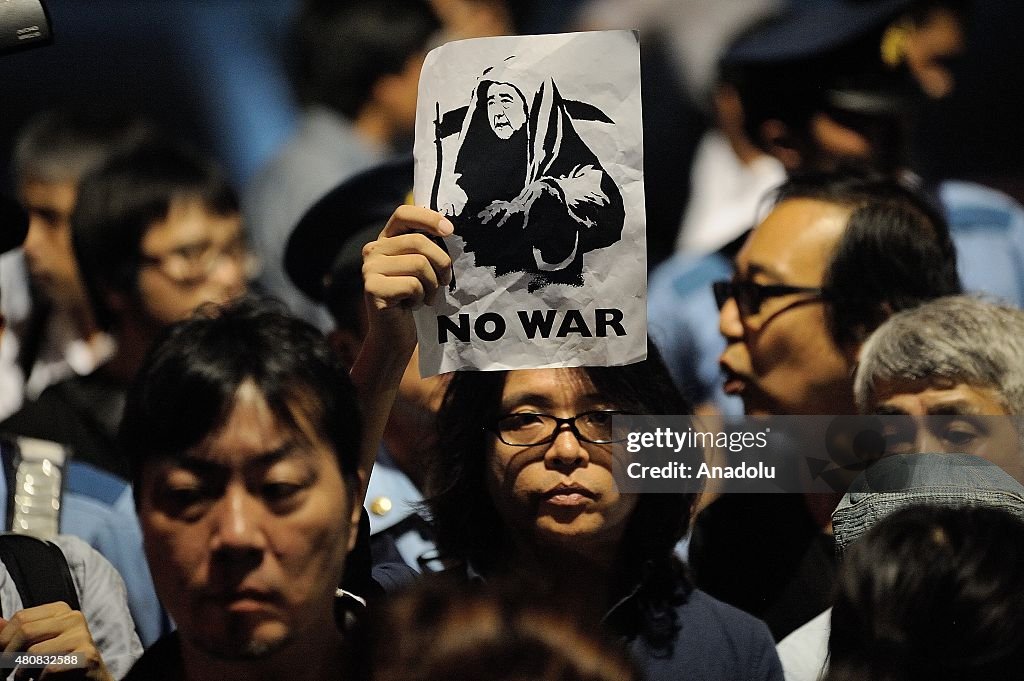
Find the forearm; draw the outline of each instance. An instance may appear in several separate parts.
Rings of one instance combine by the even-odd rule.
[[[410,338],[405,334],[389,334],[384,330],[370,329],[350,372],[350,376],[359,396],[363,421],[363,442],[360,454],[360,469],[363,473],[363,485],[364,489],[377,454],[403,374],[415,347],[415,334]]]

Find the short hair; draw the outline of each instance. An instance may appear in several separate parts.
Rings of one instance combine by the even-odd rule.
[[[437,457],[430,469],[428,502],[437,544],[443,556],[465,561],[485,572],[499,569],[505,557],[502,553],[507,530],[486,485],[489,436],[484,429],[500,417],[501,400],[508,373],[504,371],[483,372],[456,372],[449,384],[438,415]],[[627,575],[638,575],[646,565],[654,565],[654,583],[669,585],[673,548],[687,530],[694,495],[686,493],[642,493],[625,530],[618,560]],[[576,368],[593,383],[596,390],[616,408],[635,414],[692,414],[691,407],[675,387],[655,347],[649,343],[647,360],[624,366]],[[647,631],[652,636],[660,636],[665,631]],[[665,593],[656,597],[666,600]]]
[[[823,283],[828,304],[830,331],[839,345],[861,342],[891,314],[938,297],[959,294],[962,290],[956,263],[956,251],[946,220],[928,197],[919,191],[883,175],[859,169],[847,168],[837,172],[797,174],[787,180],[774,194],[775,204],[794,199],[809,199],[851,208],[851,214],[827,266]]]
[[[475,681],[486,678],[495,681],[634,681],[640,677],[619,642],[607,640],[595,623],[581,622],[577,614],[555,609],[536,595],[503,586],[457,583],[444,577],[426,580],[388,602],[376,613],[372,639],[377,642],[374,668],[377,681]]]
[[[918,506],[899,511],[879,522],[850,551],[840,568],[829,639],[830,667],[826,680],[880,679],[884,681],[999,681],[1019,678],[1024,664],[1024,523],[998,509],[983,507],[962,508]]]
[[[297,96],[303,104],[324,104],[350,119],[355,118],[362,106],[369,100],[374,84],[385,75],[400,73],[413,55],[426,50],[429,42],[441,25],[426,0],[350,0],[344,3],[333,0],[306,0],[294,29],[294,52],[290,55],[292,76]]]
[[[210,159],[178,141],[154,138],[110,158],[101,166],[82,178],[71,222],[74,252],[98,322],[106,329],[114,324],[114,314],[107,303],[107,293],[114,291],[136,296],[138,272],[141,260],[141,242],[154,223],[164,220],[175,200],[199,200],[207,210],[220,217],[239,213],[238,197],[222,170]]]
[[[1024,417],[1024,311],[971,296],[950,296],[934,300],[892,316],[873,333],[862,347],[854,384],[854,392],[859,410],[865,411],[875,398],[875,387],[880,381],[944,379],[994,390],[1008,413]]]
[[[147,123],[137,117],[85,109],[53,109],[38,114],[29,120],[18,133],[12,155],[12,168],[16,184],[37,181],[49,183],[76,182],[86,173],[99,165],[110,155],[141,141],[152,132]]]
[[[117,443],[130,465],[132,479],[137,493],[146,466],[157,459],[179,457],[221,428],[229,417],[239,387],[248,381],[255,384],[279,423],[304,439],[318,437],[333,448],[342,475],[351,480],[356,477],[362,433],[358,402],[347,373],[320,332],[306,322],[288,315],[279,303],[249,297],[225,306],[205,305],[191,318],[168,327],[153,347],[129,391]]]

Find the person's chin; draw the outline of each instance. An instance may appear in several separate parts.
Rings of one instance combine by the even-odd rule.
[[[537,518],[536,527],[537,534],[544,539],[560,543],[567,541],[576,541],[598,531],[600,524],[599,520],[581,509],[572,510],[568,509],[560,512],[546,513]]]
[[[290,629],[280,620],[266,620],[259,613],[230,614],[220,631],[202,633],[193,639],[193,643],[209,655],[220,659],[235,660],[253,660],[264,659],[271,656],[289,644],[291,640]]]

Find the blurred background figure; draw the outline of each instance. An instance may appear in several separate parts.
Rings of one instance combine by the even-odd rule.
[[[397,150],[411,149],[419,74],[425,54],[437,39],[441,25],[426,0],[358,0],[342,3],[325,0],[305,0],[295,22],[291,72],[296,95],[303,108],[298,129],[248,187],[244,199],[244,212],[255,250],[262,260],[261,286],[284,301],[294,313],[325,329],[330,328],[327,314],[292,285],[283,270],[282,259],[287,237],[304,212],[322,195],[349,176],[379,162]]]
[[[989,508],[953,508],[918,506],[899,511],[879,523],[851,549],[840,570],[829,645],[829,668],[825,681],[1006,681],[1019,678],[1024,660],[1024,523],[1003,511]]]
[[[97,325],[112,336],[117,350],[96,370],[85,375],[74,375],[53,385],[1,425],[9,433],[51,440],[72,447],[78,460],[87,462],[127,479],[127,463],[114,444],[126,390],[154,339],[171,323],[189,317],[194,309],[207,302],[224,303],[240,295],[246,288],[250,262],[235,193],[224,174],[212,160],[173,140],[154,138],[108,158],[104,164],[81,179],[71,225],[75,257]]]
[[[428,581],[392,600],[374,620],[374,639],[380,644],[375,657],[375,681],[477,681],[484,678],[496,681],[637,681],[640,677],[618,644],[601,636],[599,624],[581,621],[577,616],[516,593],[512,590],[467,588],[442,579]]]
[[[444,27],[445,39],[449,40],[517,34],[528,20],[532,3],[527,0],[431,0],[430,4]]]
[[[44,388],[74,374],[86,375],[113,354],[113,340],[100,329],[93,314],[74,257],[71,239],[71,219],[81,178],[111,154],[144,138],[148,127],[138,119],[95,111],[49,110],[31,119],[18,134],[12,163],[19,199],[30,217],[29,231],[22,249],[27,276],[20,282],[9,282],[7,295],[24,294],[28,309],[11,315],[11,332],[0,348],[0,419],[18,410],[23,396],[35,400]],[[10,267],[21,264],[12,258]]]
[[[918,127],[924,113],[954,95],[958,75],[954,67],[965,55],[972,15],[972,4],[959,0],[811,0],[792,3],[746,28],[723,53],[713,99],[717,129],[704,136],[693,167],[693,196],[676,243],[684,250],[651,273],[649,312],[651,333],[663,348],[674,377],[698,404],[705,403],[727,413],[737,413],[738,405],[716,390],[714,359],[723,349],[722,341],[708,334],[703,321],[710,313],[711,298],[705,285],[728,265],[748,229],[757,219],[763,193],[789,173],[836,169],[841,166],[866,166],[919,184],[940,203],[952,229],[965,290],[998,296],[1015,305],[1024,304],[1024,209],[1009,196],[979,184],[920,175],[922,170],[933,170],[922,158]]]

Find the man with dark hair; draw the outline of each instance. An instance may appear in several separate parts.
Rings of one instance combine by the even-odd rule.
[[[169,324],[189,316],[196,307],[206,302],[226,302],[245,290],[249,258],[243,237],[236,195],[221,172],[209,160],[178,144],[154,139],[113,157],[81,181],[72,222],[75,255],[97,322],[117,342],[117,350],[108,362],[87,376],[75,376],[53,386],[2,425],[4,429],[18,434],[44,438],[72,446],[78,458],[126,478],[127,466],[115,450],[114,439],[126,388],[156,335]]]
[[[17,283],[17,288],[29,294],[23,304],[29,306],[18,311],[0,361],[4,384],[3,398],[0,402],[0,419],[16,412],[24,396],[34,400],[48,386],[73,374],[86,375],[112,353],[110,338],[99,329],[86,295],[72,250],[70,221],[81,177],[115,151],[135,143],[146,134],[147,128],[140,120],[88,111],[52,110],[35,116],[22,128],[15,143],[12,165],[19,198],[29,215],[29,231],[24,243],[23,256],[28,276]],[[7,256],[6,265],[21,271],[21,257]]]
[[[950,63],[964,51],[971,3],[963,0],[825,0],[793,4],[739,36],[722,60],[720,78],[727,91],[729,153],[749,163],[756,157],[759,170],[776,174],[835,169],[852,161],[906,179],[915,169],[909,147],[917,111],[926,101],[948,95],[955,85]],[[711,312],[712,300],[701,284],[714,278],[734,255],[738,237],[760,218],[750,205],[739,216],[732,212],[739,202],[727,197],[682,239],[690,246],[721,249],[703,257],[683,253],[652,273],[649,312],[651,329],[676,377],[691,384],[696,402],[713,398],[720,409],[738,411],[737,405],[711,388],[715,375],[711,358],[721,352],[720,341],[703,333],[699,321]],[[966,290],[996,295],[1018,306],[1024,305],[1024,209],[1010,197],[974,183],[947,180],[928,187],[946,215],[957,249],[959,270]],[[734,186],[739,178],[728,176],[736,164],[718,164],[702,184],[718,188]]]
[[[294,35],[293,78],[297,96],[304,109],[298,131],[249,187],[245,199],[245,214],[256,251],[265,262],[261,282],[269,292],[285,301],[292,311],[326,329],[330,325],[325,312],[296,289],[287,278],[280,262],[288,235],[303,213],[323,194],[349,176],[382,160],[390,152],[408,147],[414,124],[419,73],[428,45],[440,26],[426,0],[358,0],[342,3],[320,0],[305,0],[297,20]]]
[[[82,665],[69,673],[95,681],[111,681],[122,676],[143,651],[125,597],[124,581],[108,561],[80,539],[72,536],[53,536],[49,545],[29,537],[7,538],[0,554],[0,645],[8,652],[46,653],[53,655],[75,653],[81,656]],[[29,230],[29,219],[13,201],[0,196],[0,256],[20,245]],[[43,575],[62,575],[68,579],[62,586],[54,586],[47,596],[41,595],[43,577],[35,578],[28,571]],[[0,438],[0,451],[6,467],[8,443]],[[78,498],[68,499],[74,512],[84,513]],[[0,314],[0,340],[5,335],[5,320]],[[50,594],[59,594],[70,602],[51,599]]]
[[[724,58],[725,68],[734,75],[749,140],[779,161],[788,172],[834,169],[849,162],[865,164],[896,176],[909,176],[915,169],[910,152],[911,134],[921,99],[946,97],[956,86],[950,63],[965,52],[969,0],[895,0],[868,2],[831,0],[788,9],[757,27],[735,43]],[[1010,197],[975,183],[947,180],[928,188],[941,206],[954,236],[965,290],[998,295],[1017,306],[1024,305],[1024,209]]]
[[[189,316],[196,307],[206,302],[224,302],[238,296],[246,286],[247,255],[235,195],[221,173],[207,159],[174,143],[152,139],[116,155],[81,180],[72,223],[75,256],[98,323],[116,340],[117,350],[110,360],[88,375],[71,377],[46,389],[36,401],[26,403],[20,411],[0,425],[0,430],[12,435],[42,439],[71,450],[75,456],[68,467],[68,492],[90,492],[92,511],[72,514],[69,506],[60,518],[60,531],[81,536],[112,561],[125,579],[143,643],[150,643],[169,627],[153,591],[152,581],[141,555],[141,535],[134,517],[126,460],[114,443],[128,386],[153,340],[167,325]]]
[[[720,361],[726,373],[726,391],[742,397],[747,414],[855,414],[851,374],[861,342],[892,313],[940,296],[960,293],[955,250],[945,221],[924,197],[889,180],[870,176],[828,174],[795,177],[778,189],[775,207],[751,234],[736,258],[734,280],[714,284],[720,311],[720,329],[728,345]]]
[[[736,259],[734,279],[714,284],[721,311],[719,325],[727,346],[721,358],[726,392],[741,397],[747,414],[788,415],[854,414],[853,371],[861,342],[891,313],[939,296],[960,293],[955,251],[947,225],[925,197],[890,180],[871,175],[829,174],[793,178],[780,188],[776,205],[748,238]],[[828,522],[839,495],[739,495],[722,496],[701,513],[694,528],[690,557],[698,586],[765,619],[778,640],[826,608],[836,564]]]
[[[179,629],[149,649],[127,678],[131,680],[276,680],[297,674],[312,680],[366,677],[364,648],[351,643],[351,599],[335,596],[348,554],[355,542],[363,482],[376,453],[399,380],[415,343],[410,308],[434,296],[450,277],[450,259],[422,234],[404,234],[414,230],[441,237],[452,233],[452,224],[430,211],[404,206],[389,220],[381,235],[398,237],[367,246],[364,269],[368,334],[349,380],[344,367],[321,334],[310,325],[262,304],[245,301],[223,308],[208,308],[192,319],[171,328],[151,352],[128,397],[119,442],[132,455],[131,468],[148,557],[158,587]]]
[[[179,629],[149,649],[127,679],[276,679],[292,677],[298,669],[309,679],[349,678],[357,673],[359,651],[347,647],[346,618],[336,619],[335,593],[359,523],[361,419],[352,383],[319,332],[304,322],[250,301],[207,312],[176,326],[154,349],[128,397],[120,437],[124,450],[131,453],[132,477],[149,560],[157,587]]]

